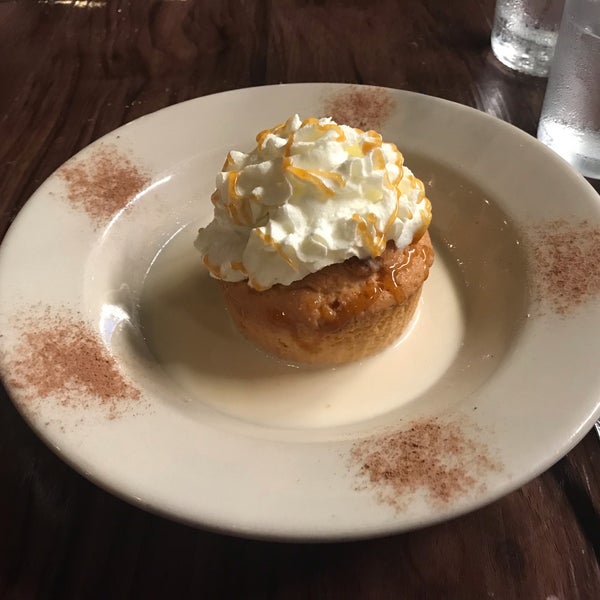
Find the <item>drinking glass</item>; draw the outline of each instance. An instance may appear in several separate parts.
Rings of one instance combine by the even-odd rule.
[[[497,0],[491,42],[494,53],[501,62],[511,68],[528,74],[547,77],[554,52],[564,4],[564,0]]]
[[[543,105],[538,131],[538,139],[562,156],[585,176],[600,179],[600,0],[567,0],[554,59]]]

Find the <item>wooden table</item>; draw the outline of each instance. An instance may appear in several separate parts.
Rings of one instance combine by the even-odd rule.
[[[365,83],[418,91],[477,107],[535,135],[546,80],[517,75],[502,67],[492,56],[489,41],[494,0],[408,1],[265,0],[227,1],[24,0],[0,2],[0,237],[31,193],[65,160],[98,137],[139,116],[183,100],[230,89],[279,82],[334,81]],[[600,599],[600,443],[594,433],[542,476],[494,504],[454,521],[399,536],[353,543],[316,545],[263,543],[198,531],[140,511],[98,489],[56,458],[31,432],[3,392],[0,401],[0,598],[305,598],[446,598]]]

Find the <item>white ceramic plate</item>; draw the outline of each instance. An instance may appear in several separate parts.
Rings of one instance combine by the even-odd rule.
[[[0,361],[5,382],[19,410],[48,445],[88,478],[134,504],[191,524],[242,535],[279,539],[332,540],[387,534],[442,520],[490,502],[540,473],[576,444],[599,416],[600,384],[600,279],[593,252],[598,250],[600,203],[594,190],[557,157],[520,130],[475,110],[438,99],[400,91],[329,84],[299,84],[240,90],[185,102],[134,121],[86,148],[46,181],[24,207],[5,238],[0,253]],[[363,363],[336,369],[295,369],[262,355],[232,330],[214,285],[200,266],[191,244],[196,228],[211,219],[213,178],[229,148],[250,149],[255,134],[296,112],[303,116],[333,115],[352,124],[377,128],[403,151],[407,163],[425,183],[435,209],[431,231],[437,255],[412,331],[393,348]]]

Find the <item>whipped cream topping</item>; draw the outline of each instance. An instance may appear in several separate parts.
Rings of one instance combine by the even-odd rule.
[[[394,143],[384,143],[379,133],[337,124],[329,118],[300,120],[296,114],[285,122],[257,134],[257,147],[250,154],[231,150],[216,178],[216,189],[211,198],[214,205],[214,219],[207,227],[200,229],[195,244],[213,277],[233,282],[247,279],[250,286],[258,290],[267,289],[276,284],[287,285],[325,267],[353,257],[366,258],[380,256],[391,239],[399,250],[418,240],[425,232],[431,220],[431,206],[422,184],[403,163],[403,157]]]

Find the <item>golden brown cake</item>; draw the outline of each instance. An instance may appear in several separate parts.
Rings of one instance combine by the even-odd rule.
[[[382,256],[372,259],[353,258],[324,268],[286,286],[276,285],[264,291],[256,291],[244,282],[220,282],[228,311],[241,333],[263,350],[282,359],[304,364],[331,365],[356,361],[379,352],[399,338],[411,321],[419,301],[423,282],[427,279],[434,255],[428,232],[420,240],[402,250],[397,250],[393,242],[389,242]]]

